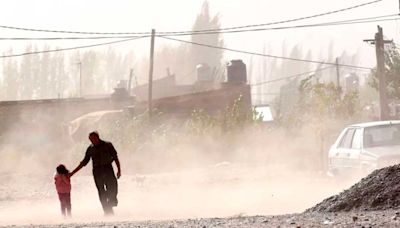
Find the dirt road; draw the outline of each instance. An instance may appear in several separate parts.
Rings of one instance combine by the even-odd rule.
[[[208,218],[192,219],[178,220],[156,221],[116,221],[112,219],[105,220],[98,222],[75,223],[67,220],[59,224],[45,224],[10,226],[3,226],[8,228],[15,227],[39,227],[62,228],[85,227],[121,228],[126,227],[166,227],[170,228],[177,227],[198,227],[202,228],[217,227],[300,227],[384,227],[400,227],[400,222],[399,213],[395,211],[377,211],[375,212],[353,213],[330,213],[322,214],[318,213],[306,214],[297,214],[274,216],[260,216],[242,217],[240,216],[224,218]]]
[[[115,226],[124,226],[124,221],[162,220],[166,222],[129,222],[127,226],[174,226],[198,226],[204,222],[206,227],[215,226],[246,226],[256,223],[262,226],[281,223],[291,226],[294,224],[287,224],[286,220],[294,219],[299,222],[308,220],[313,217],[301,215],[270,217],[243,217],[245,216],[286,214],[291,213],[300,213],[329,196],[337,193],[353,184],[348,182],[339,183],[310,172],[276,172],[277,168],[264,167],[246,166],[227,163],[201,169],[146,175],[124,175],[119,182],[119,206],[115,209],[116,215],[113,221],[117,221]],[[29,225],[52,224],[57,227],[66,222],[73,223],[77,226],[88,226],[97,227],[104,223],[91,223],[104,220],[93,179],[89,172],[83,172],[72,178],[72,207],[73,219],[65,220],[60,216],[59,205],[51,174],[45,178],[41,175],[23,175],[11,177],[2,177],[3,183],[0,187],[0,225]],[[311,224],[321,224],[323,215],[316,216],[316,220],[310,220]],[[200,219],[200,218],[224,217],[229,219]],[[104,224],[104,226],[113,226],[113,222]],[[191,218],[191,220],[172,220]],[[337,221],[348,221],[344,218]]]

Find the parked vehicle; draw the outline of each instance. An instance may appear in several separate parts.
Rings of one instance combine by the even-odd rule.
[[[381,168],[395,164],[400,163],[400,121],[376,121],[352,125],[345,128],[341,133],[334,144],[330,147],[328,158],[329,174],[338,174],[342,173],[349,174],[349,171],[360,172],[364,174],[372,171],[376,169]]]

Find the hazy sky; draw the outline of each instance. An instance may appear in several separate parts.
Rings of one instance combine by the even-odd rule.
[[[1,1],[0,14],[0,25],[45,29],[105,32],[146,32],[154,28],[158,31],[190,30],[195,19],[200,10],[203,0],[86,0],[8,0]],[[358,50],[363,54],[362,64],[367,65],[373,65],[375,60],[375,49],[362,41],[367,38],[373,38],[378,23],[367,23],[369,24],[347,25],[258,32],[253,32],[238,34],[224,34],[225,46],[230,48],[257,52],[261,52],[264,45],[271,47],[270,54],[282,55],[281,51],[283,42],[288,45],[288,49],[295,44],[301,44],[306,49],[312,48],[314,52],[314,59],[319,60],[320,53],[327,49],[332,41],[335,45],[335,50],[339,55],[344,49],[351,53]],[[278,0],[209,0],[212,14],[219,13],[222,27],[227,27],[271,22],[316,14],[347,7],[366,2],[372,0]],[[383,0],[382,2],[345,12],[291,24],[304,24],[378,16],[399,13],[399,4],[398,0]],[[0,37],[35,37],[73,36],[66,34],[23,32],[6,29],[0,29]],[[397,21],[378,22],[383,27],[385,36],[400,43],[399,26]],[[147,54],[149,39],[133,41],[128,43],[113,45],[122,51],[128,48]],[[76,46],[104,42],[100,40],[81,41],[50,41],[49,44],[64,47]],[[11,45],[15,48],[25,46],[25,41],[0,41],[2,49]],[[241,54],[226,53],[226,58],[249,58]],[[162,41],[158,39],[156,45],[168,43],[177,44],[172,41]],[[183,40],[190,37],[178,37]]]

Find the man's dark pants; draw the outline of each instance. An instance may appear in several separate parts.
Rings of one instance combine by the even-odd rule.
[[[93,172],[95,183],[98,190],[99,197],[104,211],[107,214],[112,214],[113,212],[112,206],[117,206],[118,202],[117,200],[118,186],[117,179],[114,172],[112,165],[109,165],[97,167],[94,167]]]

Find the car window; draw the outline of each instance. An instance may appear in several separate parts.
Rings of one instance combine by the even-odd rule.
[[[389,124],[391,125],[387,125],[377,126],[365,128],[364,133],[364,147],[366,148],[370,147],[383,146],[400,145],[400,125],[398,124]]]
[[[352,149],[361,149],[362,141],[362,128],[357,128],[359,129],[356,129],[354,134],[351,146]]]
[[[351,148],[352,141],[354,133],[355,133],[355,129],[353,128],[349,128],[351,129],[348,129],[346,133],[343,136],[339,145],[339,148]]]

